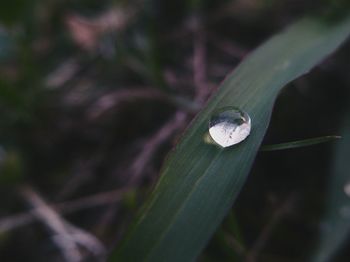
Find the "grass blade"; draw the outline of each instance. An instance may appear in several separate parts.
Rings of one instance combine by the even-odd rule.
[[[159,182],[119,248],[112,253],[110,261],[193,261],[197,257],[227,213],[241,189],[250,169],[268,126],[272,109],[275,99],[282,87],[294,79],[306,73],[339,46],[347,37],[350,31],[350,18],[327,25],[313,19],[303,19],[269,40],[250,55],[223,83],[218,91],[208,104],[197,116],[183,136],[180,142],[170,155],[164,164]],[[252,131],[249,137],[243,142],[231,148],[222,149],[216,146],[205,144],[202,137],[208,131],[208,121],[213,111],[226,106],[237,106],[249,114],[252,120]]]
[[[342,247],[345,241],[350,234],[350,168],[349,164],[350,146],[350,123],[349,112],[346,116],[346,121],[344,124],[342,132],[343,137],[342,142],[337,144],[335,150],[332,175],[329,179],[329,189],[326,206],[325,214],[322,223],[320,237],[320,241],[311,261],[319,262],[332,261],[332,257],[338,249]]]
[[[324,137],[320,137],[314,138],[301,140],[283,143],[276,144],[270,145],[265,145],[261,147],[260,151],[271,151],[284,150],[297,148],[310,146],[328,142],[341,138],[341,136],[322,136]]]

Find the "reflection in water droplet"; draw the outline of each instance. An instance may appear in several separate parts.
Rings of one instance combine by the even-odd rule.
[[[236,144],[246,139],[246,137],[250,134],[251,126],[251,120],[248,114],[241,110],[237,108],[233,107],[225,107],[215,113],[211,118],[209,122],[209,133],[211,137],[216,143],[222,147],[228,147]]]
[[[348,196],[350,197],[350,183],[348,183],[344,185],[344,193]]]

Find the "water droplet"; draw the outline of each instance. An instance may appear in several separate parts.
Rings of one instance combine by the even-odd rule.
[[[211,118],[209,122],[209,133],[211,137],[216,143],[222,147],[228,147],[236,144],[246,139],[246,137],[250,134],[251,126],[251,120],[248,114],[241,110],[237,108],[233,107],[224,107],[216,112]]]

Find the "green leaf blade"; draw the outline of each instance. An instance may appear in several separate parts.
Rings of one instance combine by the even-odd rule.
[[[112,255],[110,261],[193,261],[200,253],[232,205],[242,187],[255,158],[267,128],[275,99],[282,87],[294,79],[306,73],[340,45],[347,37],[350,31],[350,18],[332,26],[321,25],[318,21],[304,19],[294,25],[284,32],[272,38],[250,55],[224,82],[217,93],[192,123],[180,142],[164,164],[160,180],[123,243]],[[207,131],[209,118],[215,110],[226,106],[236,106],[247,112],[252,120],[252,130],[250,135],[244,142],[229,148],[223,149],[203,143],[203,136]]]
[[[346,189],[350,182],[350,168],[349,164],[350,144],[350,120],[349,115],[350,111],[348,111],[345,118],[341,132],[343,138],[340,143],[336,143],[334,150],[334,157],[332,165],[332,173],[328,180],[327,185],[328,189],[327,196],[327,200],[325,204],[325,212],[322,220],[322,224],[320,232],[319,241],[313,253],[311,254],[310,261],[319,262],[333,261],[337,251],[341,249],[350,235],[350,196]]]
[[[319,137],[294,141],[283,143],[269,145],[265,145],[261,147],[260,151],[274,151],[292,149],[298,148],[311,146],[336,140],[341,138],[341,136],[322,136],[324,137]]]

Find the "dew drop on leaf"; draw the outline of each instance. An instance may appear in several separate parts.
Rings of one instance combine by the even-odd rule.
[[[246,139],[250,133],[251,129],[251,120],[248,114],[238,108],[234,107],[224,107],[214,113],[209,122],[209,133],[211,137],[216,143],[222,147],[228,147],[239,143]]]

